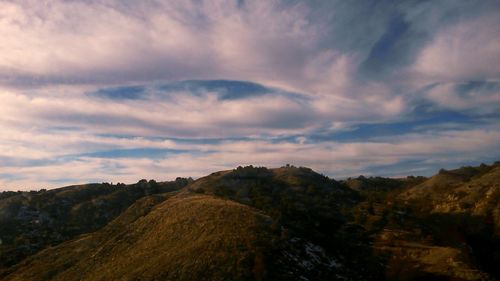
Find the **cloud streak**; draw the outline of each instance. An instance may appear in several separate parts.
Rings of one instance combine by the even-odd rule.
[[[432,169],[492,160],[498,156],[500,105],[500,35],[498,31],[500,8],[497,1],[437,2],[400,1],[375,1],[363,3],[356,1],[152,1],[44,1],[27,0],[23,1],[0,1],[0,142],[0,189],[53,187],[65,184],[93,181],[134,181],[143,177],[163,179],[179,176],[199,176],[205,173],[245,164],[280,166],[286,163],[309,166],[331,176],[349,176],[357,173],[395,175],[414,172],[428,174]]]

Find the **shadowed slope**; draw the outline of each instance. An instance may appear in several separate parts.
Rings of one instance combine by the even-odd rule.
[[[386,263],[386,279],[391,280],[462,280],[489,280],[499,276],[498,265],[500,261],[500,236],[498,230],[500,223],[500,185],[500,167],[498,162],[490,166],[466,167],[450,171],[442,170],[434,176],[417,185],[385,192],[364,192],[366,197],[354,210],[356,221],[364,226],[371,233],[375,255],[387,258]]]
[[[189,185],[185,189],[199,193],[210,194],[236,201],[263,211],[275,220],[277,226],[281,229],[285,252],[292,252],[294,257],[299,256],[299,261],[292,257],[283,263],[298,262],[300,270],[294,273],[296,280],[301,276],[308,280],[374,280],[382,278],[378,274],[381,270],[379,259],[371,255],[371,248],[361,229],[355,225],[349,224],[349,210],[359,203],[359,194],[336,181],[305,167],[296,167],[288,165],[280,168],[270,169],[263,167],[239,167],[233,170],[213,173],[208,176],[201,178]],[[313,249],[318,249],[318,254],[310,255],[303,255],[299,253],[311,253]]]

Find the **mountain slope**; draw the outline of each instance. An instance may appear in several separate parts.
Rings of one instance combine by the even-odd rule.
[[[406,209],[413,212],[415,221],[420,225],[423,235],[432,235],[434,245],[449,247],[458,250],[464,260],[470,260],[469,264],[476,264],[475,270],[487,271],[496,278],[500,278],[500,270],[498,266],[500,262],[500,161],[490,166],[484,165],[477,167],[466,167],[449,171],[442,170],[429,180],[406,191],[399,196],[404,202]]]
[[[500,277],[497,264],[500,264],[499,203],[500,162],[493,164],[440,172],[431,178],[413,177],[398,179],[360,177],[343,181],[330,179],[307,168],[288,166],[275,169],[248,166],[214,173],[190,183],[185,181],[171,192],[166,189],[146,192],[124,211],[115,210],[120,215],[95,232],[86,234],[42,251],[9,268],[0,276],[1,280],[351,280],[494,280]],[[66,217],[61,217],[62,226],[67,224]],[[96,187],[95,195],[104,191]]]
[[[484,165],[477,167],[465,167],[460,169],[448,171],[442,170],[436,175],[427,181],[408,190],[401,195],[401,199],[406,200],[411,206],[422,205],[422,211],[433,213],[454,214],[467,213],[473,216],[477,216],[490,217],[491,221],[494,225],[496,235],[500,235],[500,162],[490,166]]]
[[[180,189],[189,183],[187,179],[178,178],[175,182],[159,182],[142,180],[135,184],[128,185],[122,184],[113,185],[108,183],[71,186],[56,189],[27,192],[11,192],[1,193],[0,206],[0,277],[2,270],[37,252],[50,245],[55,245],[73,238],[80,234],[92,232],[103,227],[131,205],[137,200],[150,194],[161,193]]]
[[[425,280],[435,278],[442,280],[488,280],[492,277],[500,277],[497,264],[500,264],[500,236],[498,231],[500,199],[499,189],[500,177],[500,162],[490,166],[466,167],[449,171],[442,170],[436,175],[416,185],[386,191],[378,186],[370,191],[362,190],[363,200],[353,210],[355,221],[364,227],[370,235],[375,255],[386,258],[385,264],[386,278],[390,280]]]
[[[336,280],[341,276],[350,280],[376,279],[380,277],[377,272],[381,271],[379,258],[371,255],[369,242],[364,235],[363,230],[355,225],[349,224],[349,210],[359,203],[359,194],[336,181],[315,172],[309,168],[289,166],[272,169],[248,166],[228,171],[217,172],[199,179],[184,188],[187,190],[198,193],[208,194],[239,202],[260,210],[270,216],[282,232],[284,247],[293,252],[309,253],[312,248],[321,249],[322,262],[315,263],[301,267],[302,274],[311,280]],[[333,264],[342,264],[342,267],[329,266]]]
[[[131,212],[153,202],[139,202],[116,220],[98,232],[67,243],[48,249],[20,264],[14,272],[3,280],[185,280],[216,280],[263,279],[267,274],[264,262],[266,251],[270,249],[266,244],[274,239],[269,227],[272,223],[271,219],[255,210],[234,202],[201,195],[179,194],[153,207],[149,213],[132,221],[128,217]]]

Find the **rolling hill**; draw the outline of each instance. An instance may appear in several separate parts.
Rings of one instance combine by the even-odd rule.
[[[81,234],[94,231],[104,226],[119,215],[137,200],[148,195],[177,190],[185,186],[189,183],[188,179],[179,178],[175,181],[169,182],[159,182],[142,180],[135,184],[127,185],[121,183],[114,185],[108,183],[71,186],[50,190],[45,190],[26,192],[6,192],[0,194],[0,272],[28,256],[33,254],[50,245],[55,245],[73,238]]]
[[[274,169],[250,166],[212,173],[195,181],[179,178],[173,182],[161,183],[142,181],[134,185],[85,185],[32,193],[3,193],[0,197],[0,236],[4,242],[0,247],[3,267],[0,280],[494,280],[499,278],[500,250],[500,162],[492,164],[440,172],[431,178],[411,177],[396,179],[376,177],[362,177],[337,181],[303,167],[286,166]],[[35,244],[46,237],[48,242]],[[12,253],[21,253],[14,259]]]
[[[267,269],[265,261],[266,251],[270,250],[268,244],[275,238],[269,228],[272,223],[270,218],[246,206],[230,201],[202,195],[183,194],[174,196],[163,202],[158,202],[166,198],[148,197],[140,200],[110,224],[96,232],[46,250],[20,264],[18,269],[4,280],[219,280],[264,279]]]

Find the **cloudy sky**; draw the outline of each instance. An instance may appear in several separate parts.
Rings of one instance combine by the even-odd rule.
[[[430,175],[438,169],[500,160],[500,4],[497,0],[375,1],[176,0],[172,1],[98,0],[12,0],[0,3],[0,190],[48,188],[87,182],[135,182],[141,178],[167,180],[180,176],[198,177],[211,172],[249,164],[276,167],[287,163],[309,167],[334,178],[358,175]]]

